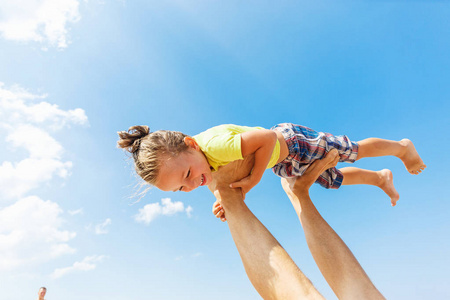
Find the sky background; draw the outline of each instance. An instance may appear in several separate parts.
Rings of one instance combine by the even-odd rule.
[[[448,184],[450,112],[450,1],[253,1],[53,0],[4,0],[0,1],[0,229],[0,299],[16,300],[33,299],[42,285],[48,287],[47,299],[138,299],[261,299],[247,278],[227,226],[211,214],[213,195],[204,187],[187,194],[150,190],[138,201],[139,183],[127,154],[116,148],[117,132],[135,125],[148,125],[152,129],[179,130],[191,136],[219,123],[269,127],[282,122],[292,122],[337,135],[345,134],[355,141],[370,137],[398,140],[406,137],[412,140],[428,168],[418,176],[409,175],[399,159],[391,157],[363,159],[353,166],[375,170],[390,168],[401,199],[395,208],[380,189],[370,186],[347,186],[331,191],[314,184],[310,194],[320,213],[348,245],[379,290],[389,299],[449,299],[450,233]],[[249,193],[245,201],[327,299],[337,299],[321,275],[307,247],[300,223],[276,176],[267,171],[260,184]]]

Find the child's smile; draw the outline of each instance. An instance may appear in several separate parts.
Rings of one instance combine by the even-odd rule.
[[[188,192],[195,189],[200,186],[207,185],[212,181],[211,169],[202,151],[190,147],[188,150],[175,157],[167,158],[165,162],[161,165],[157,181],[155,185],[158,188],[164,191],[181,191]]]

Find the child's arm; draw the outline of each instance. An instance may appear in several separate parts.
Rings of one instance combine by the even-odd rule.
[[[241,187],[244,196],[252,188],[259,183],[269,162],[277,141],[277,136],[274,131],[266,129],[260,129],[258,130],[248,131],[241,134],[241,146],[242,156],[244,157],[254,153],[255,157],[255,161],[252,173],[248,176],[238,181],[231,184],[230,187],[235,188]]]

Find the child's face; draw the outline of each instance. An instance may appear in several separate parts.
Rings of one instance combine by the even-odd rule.
[[[155,186],[164,191],[181,191],[188,192],[200,186],[207,185],[212,181],[212,172],[206,158],[201,150],[190,147],[188,150],[175,157],[167,158],[164,164],[162,164]]]

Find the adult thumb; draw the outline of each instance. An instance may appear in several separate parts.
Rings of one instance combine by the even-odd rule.
[[[236,182],[232,183],[228,186],[231,188],[237,188],[241,187],[241,186],[239,182]]]

